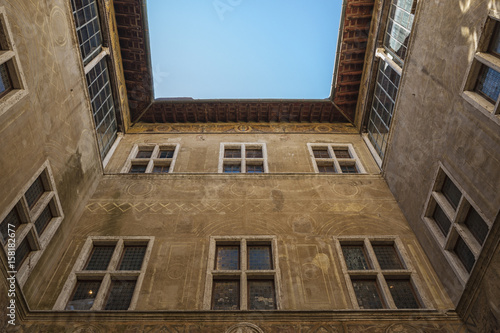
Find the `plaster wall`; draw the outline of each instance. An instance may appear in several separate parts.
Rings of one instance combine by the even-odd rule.
[[[500,1],[467,1],[445,0],[441,1],[420,1],[413,33],[410,52],[406,61],[392,128],[392,135],[384,166],[384,175],[390,188],[453,301],[458,304],[464,290],[476,290],[480,279],[471,278],[491,266],[488,271],[498,271],[499,259],[487,260],[483,258],[498,258],[498,254],[484,250],[476,265],[476,270],[467,284],[463,284],[444,255],[442,249],[422,220],[424,208],[435,180],[439,164],[443,165],[489,222],[497,220],[500,204],[500,126],[470,104],[461,96],[463,84],[477,48],[489,11],[500,9]],[[488,297],[492,302],[477,302],[480,312],[487,313],[499,305],[500,293],[494,288]],[[494,249],[498,243],[497,222],[491,229],[489,238],[483,248]],[[498,284],[498,275],[488,273],[482,283],[483,287],[489,283]],[[498,323],[498,311],[495,317]]]
[[[23,193],[22,189],[29,185],[29,181],[47,159],[50,164],[65,218],[24,287],[27,294],[37,292],[46,282],[47,276],[62,254],[60,248],[84,208],[83,204],[90,195],[102,174],[101,166],[94,135],[90,107],[86,93],[86,86],[83,68],[74,32],[69,1],[10,1],[0,0],[0,7],[4,8],[11,32],[12,43],[17,50],[17,59],[26,82],[24,97],[2,110],[0,117],[0,162],[2,173],[0,180],[0,214],[6,214]]]

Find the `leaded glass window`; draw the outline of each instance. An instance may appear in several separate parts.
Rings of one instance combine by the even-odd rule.
[[[457,208],[460,201],[462,195],[460,191],[456,186],[451,180],[449,177],[445,177],[445,178],[441,191],[453,208],[455,209]]]
[[[263,167],[263,165],[248,165],[247,163],[247,173],[262,173],[264,172]]]
[[[367,260],[365,251],[363,246],[353,245],[342,245],[342,250],[344,257],[345,262],[348,270],[365,270],[371,268]]]
[[[0,96],[1,96],[8,92],[12,89],[12,84],[7,64],[3,63],[4,64],[0,64]]]
[[[172,149],[161,149],[159,153],[158,158],[173,158],[174,154],[174,150]]]
[[[222,245],[224,246],[217,246],[216,251],[216,262],[215,269],[220,270],[236,270],[240,269],[239,258],[239,246],[228,246]]]
[[[473,207],[471,207],[464,222],[464,223],[472,234],[481,245],[483,244],[489,231],[489,227]]]
[[[76,284],[73,294],[65,309],[66,310],[90,310],[93,305],[101,284],[101,281],[93,281],[79,280]]]
[[[482,66],[478,79],[476,87],[476,91],[485,97],[493,103],[495,103],[499,96],[500,92],[500,73],[493,69],[487,66],[483,65]]]
[[[8,238],[8,232],[10,228],[11,232],[13,230],[17,230],[19,226],[20,226],[22,222],[16,207],[14,207],[0,224],[0,234],[5,242]]]
[[[387,284],[391,293],[393,300],[395,304],[398,309],[412,309],[421,308],[415,294],[413,287],[409,280],[401,279],[386,279]]]
[[[414,18],[414,0],[393,0],[390,9],[384,42],[384,46],[394,55],[397,62],[401,65],[405,59]]]
[[[402,269],[404,268],[395,249],[393,245],[372,245],[374,251],[381,269],[385,270],[394,269]]]
[[[432,217],[433,217],[437,224],[437,225],[444,236],[447,236],[451,226],[451,223],[449,219],[445,213],[441,208],[439,205],[436,205],[434,212]]]
[[[358,173],[358,171],[355,165],[344,165],[342,164],[340,165],[342,173]]]
[[[274,285],[273,280],[248,280],[248,309],[253,310],[272,310],[276,308]]]
[[[24,261],[28,256],[31,251],[33,251],[33,250],[28,240],[29,239],[25,237],[23,241],[21,243],[16,249],[15,254],[15,263],[16,269],[17,271]]]
[[[241,150],[239,149],[225,149],[224,152],[224,158],[241,158]]]
[[[240,282],[237,280],[213,280],[212,299],[212,310],[238,310],[240,307],[240,299],[239,295],[240,291]]]
[[[248,259],[248,270],[268,270],[272,269],[272,263],[271,246],[267,245],[250,245],[247,247]]]
[[[151,158],[153,151],[151,150],[142,150],[142,149],[137,152],[136,158],[147,158],[147,159]]]
[[[395,102],[398,90],[400,79],[400,75],[384,61],[380,60],[375,88],[368,125],[368,137],[373,146],[376,150],[381,158],[383,158],[387,144],[389,132],[394,110]]]
[[[152,172],[155,173],[169,173],[170,167],[167,165],[154,165]]]
[[[313,149],[313,154],[315,158],[330,158],[330,155],[327,149]]]
[[[323,173],[334,173],[336,172],[334,167],[330,165],[318,165],[317,168],[318,168],[318,172]]]
[[[129,172],[130,173],[145,173],[147,168],[147,165],[141,164],[132,164],[130,169]]]
[[[106,270],[113,254],[115,246],[99,245],[94,245],[90,258],[84,270]]]
[[[142,266],[143,260],[146,250],[146,246],[125,246],[123,251],[122,259],[118,270],[140,270]]]
[[[241,171],[241,166],[238,164],[224,164],[224,173],[240,173]]]
[[[41,176],[39,176],[33,183],[26,192],[25,195],[28,205],[30,209],[34,207],[36,203],[41,197],[46,190],[43,184],[43,182]]]
[[[104,310],[128,310],[132,299],[135,288],[136,282],[135,280],[112,280],[108,297]]]
[[[84,64],[86,64],[101,51],[102,43],[102,39],[97,8],[95,0],[71,0],[72,8],[76,26],[77,33],[80,49]]]
[[[334,153],[337,158],[352,158],[348,150],[349,149],[334,149]]]
[[[98,139],[98,144],[102,158],[104,158],[111,147],[117,135],[117,125],[114,104],[106,61],[106,58],[104,58],[90,70],[86,76],[87,84],[91,101],[94,121]]]
[[[35,227],[37,231],[38,235],[41,235],[53,217],[53,215],[50,208],[50,205],[47,205],[35,222]]]
[[[455,246],[453,250],[462,263],[466,270],[470,273],[475,263],[475,259],[474,255],[465,242],[461,237],[458,237]]]
[[[382,302],[380,292],[376,280],[352,279],[352,285],[357,298],[358,306],[362,309],[379,309],[384,308],[384,304]]]
[[[262,148],[247,148],[246,151],[246,157],[249,158],[263,158]]]

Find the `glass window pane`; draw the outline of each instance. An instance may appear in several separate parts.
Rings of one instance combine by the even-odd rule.
[[[45,190],[41,176],[39,176],[30,187],[25,194],[26,199],[29,207],[30,209],[33,208],[36,203],[40,198],[45,191]]]
[[[478,80],[476,87],[476,91],[480,93],[487,98],[493,103],[497,103],[496,102],[500,93],[500,73],[488,67],[483,64],[479,75]]]
[[[263,156],[262,149],[258,148],[254,148],[250,149],[246,149],[246,157],[249,158],[262,158]]]
[[[131,169],[130,167],[129,173],[145,173],[147,168],[147,165],[144,165],[132,164]]]
[[[104,310],[128,310],[134,292],[136,281],[134,280],[114,280],[111,282],[109,295]]]
[[[159,153],[158,158],[173,158],[174,154],[174,150],[166,149],[161,149]]]
[[[348,150],[348,149],[339,148],[335,148],[334,151],[336,157],[339,158],[351,158],[351,156]]]
[[[455,210],[457,208],[462,195],[460,191],[456,186],[451,180],[449,177],[445,177],[445,180],[441,189],[441,191],[448,201],[452,206]]]
[[[358,306],[362,309],[379,309],[384,308],[381,298],[378,286],[376,280],[369,280],[353,279],[352,282],[353,288],[357,298]]]
[[[241,171],[241,167],[238,163],[237,165],[231,164],[224,164],[223,171],[225,173],[240,173]]]
[[[466,270],[470,273],[475,263],[475,258],[472,252],[467,245],[463,239],[459,237],[457,241],[453,250],[464,266]]]
[[[482,245],[488,233],[489,228],[485,221],[481,217],[474,208],[471,207],[464,222],[464,223],[479,243]]]
[[[12,89],[12,85],[7,65],[6,63],[0,65],[0,95],[7,92]]]
[[[139,150],[136,156],[136,158],[150,158],[152,154],[152,150]]]
[[[35,222],[35,227],[37,231],[38,235],[42,235],[43,232],[53,217],[53,215],[49,206],[49,204],[42,212]]]
[[[346,264],[348,270],[366,270],[371,268],[366,258],[364,247],[360,245],[359,246],[355,245],[343,245],[342,250]]]
[[[33,251],[29,242],[27,238],[24,238],[24,239],[21,243],[16,250],[15,255],[15,265],[17,271],[21,266],[24,261],[28,256],[31,251]]]
[[[500,55],[500,24],[499,22],[495,22],[495,27],[492,39],[490,43],[490,46],[489,51],[498,54],[496,55]]]
[[[240,268],[239,259],[239,246],[229,246],[223,245],[225,246],[216,246],[216,261],[215,270],[237,270]]]
[[[320,148],[318,149],[314,149],[313,152],[315,158],[330,158],[330,155],[327,148]]]
[[[264,172],[263,167],[263,165],[247,165],[246,168],[247,168],[246,172],[249,173],[262,173]]]
[[[436,207],[432,217],[435,221],[442,233],[445,237],[447,236],[451,225],[450,221],[444,212],[439,205],[436,204]]]
[[[85,49],[82,53],[82,58],[86,64],[97,54],[101,46],[101,38],[99,26],[99,20],[96,8],[95,0],[90,1],[89,3],[85,2],[76,1],[72,0],[73,13],[75,20],[77,31],[84,31],[86,34],[78,34],[79,45],[91,45],[91,47]]]
[[[267,245],[262,245],[256,246],[247,246],[248,260],[248,270],[268,270],[272,269],[272,264],[271,257],[272,259],[271,250],[271,246]]]
[[[421,308],[415,294],[413,287],[409,280],[399,279],[386,279],[387,284],[391,293],[393,300],[395,304],[398,309],[410,309]]]
[[[321,173],[335,173],[335,168],[333,166],[323,165],[318,165],[318,171]]]
[[[239,149],[225,149],[224,152],[224,158],[241,158],[241,150]]]
[[[404,269],[399,257],[393,245],[372,245],[374,251],[381,269],[385,270],[390,269]]]
[[[155,173],[169,173],[169,169],[170,167],[166,165],[162,166],[163,165],[155,165],[152,172]]]
[[[0,233],[2,237],[3,241],[6,241],[8,238],[8,236],[9,228],[11,232],[17,230],[19,226],[20,226],[22,222],[16,207],[14,207],[0,224]]]
[[[251,310],[272,310],[276,308],[274,285],[274,280],[248,280],[248,308]]]
[[[340,165],[340,166],[342,173],[358,173],[358,170],[355,165]]]
[[[88,262],[84,270],[106,270],[114,251],[115,246],[104,246],[94,245],[92,253]]]
[[[93,304],[100,287],[101,281],[77,281],[73,294],[65,309],[66,310],[90,310]]]
[[[239,280],[213,280],[212,299],[212,310],[238,310],[240,307],[240,302],[239,295],[240,291]]]
[[[140,270],[142,266],[143,260],[146,250],[146,246],[125,246],[120,265],[118,270]]]

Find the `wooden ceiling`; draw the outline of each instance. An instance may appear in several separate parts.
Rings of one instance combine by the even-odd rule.
[[[342,38],[341,51],[338,62],[336,88],[333,94],[333,103],[331,99],[319,100],[206,100],[184,99],[154,99],[149,47],[148,27],[144,10],[143,0],[114,0],[114,6],[130,111],[131,122],[168,123],[248,122],[353,122],[355,114],[371,18],[374,0],[347,0]]]

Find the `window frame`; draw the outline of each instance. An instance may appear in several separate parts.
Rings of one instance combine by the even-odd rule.
[[[163,144],[157,143],[152,144],[146,143],[148,144],[134,144],[122,170],[121,173],[142,174],[166,174],[173,173],[175,165],[180,148],[180,144],[176,143],[167,143]],[[159,158],[159,155],[162,149],[174,149],[173,158]],[[133,165],[145,165],[146,169],[144,173],[131,173],[130,171]],[[138,158],[136,157],[138,153],[142,149],[146,149],[152,152],[151,156],[148,158]],[[168,173],[157,173],[153,172],[155,166],[169,166],[169,170]]]
[[[153,247],[155,236],[90,236],[86,240],[81,249],[78,257],[54,305],[53,310],[64,311],[119,311],[117,310],[105,310],[106,303],[108,299],[111,286],[113,280],[136,280],[135,288],[128,309],[123,311],[135,310],[146,271]],[[66,310],[66,307],[72,298],[78,281],[84,281],[86,280],[99,280],[101,284],[92,306],[89,310]],[[146,245],[146,249],[140,270],[120,270],[119,268],[124,251],[124,247],[129,245]],[[86,266],[94,248],[94,245],[115,245],[114,250],[106,270],[85,270]]]
[[[54,235],[58,229],[64,217],[64,215],[59,198],[51,168],[47,159],[21,190],[18,194],[15,199],[0,216],[0,223],[4,223],[6,217],[15,208],[21,221],[21,223],[15,232],[15,238],[16,250],[21,245],[24,240],[28,241],[31,250],[17,269],[16,279],[21,287],[25,284],[29,276],[34,269]],[[32,208],[30,208],[25,197],[28,190],[31,186],[40,176],[43,183],[44,191]],[[50,209],[52,216],[39,236],[35,223],[40,216],[47,207]],[[9,250],[8,244],[8,240],[3,240],[0,235],[0,242],[7,255]],[[15,270],[10,267],[11,262],[9,259],[8,266],[9,270]]]
[[[439,245],[453,270],[464,287],[477,261],[491,230],[493,224],[491,220],[487,219],[478,206],[461,186],[459,182],[453,177],[447,168],[440,162],[434,177],[434,181],[430,190],[425,204],[424,211],[421,217],[434,239]],[[488,228],[488,231],[482,244],[481,245],[472,233],[464,223],[471,209],[474,209],[481,218]],[[471,272],[468,272],[461,260],[454,250],[459,237],[462,239],[473,254],[475,259]],[[461,197],[456,210],[452,205],[441,191],[441,188],[446,178],[450,179],[461,193]],[[445,236],[433,217],[436,206],[440,207],[450,222],[450,228]]]
[[[267,148],[266,143],[255,142],[251,143],[247,142],[224,142],[220,144],[219,156],[218,173],[229,174],[262,174],[269,173],[268,164]],[[224,157],[225,148],[230,149],[239,149],[242,155],[238,158],[229,158]],[[255,148],[260,148],[262,151],[262,158],[258,158],[246,157],[246,150]],[[224,165],[240,165],[240,172],[234,173],[224,173]],[[247,165],[262,165],[263,169],[263,172],[247,172]]]
[[[278,260],[277,240],[276,236],[210,236],[209,250],[203,307],[204,310],[219,311],[272,311],[281,310],[280,283],[281,277]],[[239,280],[239,309],[235,310],[212,310],[212,302],[213,282],[217,280]],[[249,294],[248,281],[259,279],[273,281],[274,287],[274,292],[275,308],[267,310],[257,310],[249,309],[248,305],[249,301],[248,292]],[[216,258],[216,249],[218,245],[239,245],[239,270],[217,270],[215,266]],[[271,259],[272,269],[268,270],[252,270],[248,269],[248,256],[247,247],[254,245],[263,245],[270,246],[271,250]]]
[[[430,303],[423,289],[417,273],[411,262],[402,242],[398,236],[346,236],[344,237],[334,237],[334,241],[346,285],[351,303],[354,309],[364,311],[383,310],[411,310],[404,307],[400,309],[396,306],[386,280],[399,279],[408,280],[412,287],[412,290],[419,307],[412,310],[427,309],[431,308]],[[378,288],[383,308],[379,309],[366,309],[360,308],[354,288],[352,284],[352,280],[365,280],[374,280]],[[342,248],[343,245],[347,246],[352,245],[362,245],[366,256],[367,263],[371,266],[367,269],[357,270],[349,270],[346,263]],[[377,257],[373,249],[373,245],[392,245],[403,267],[400,269],[383,269],[381,268]]]
[[[461,96],[471,105],[497,124],[500,125],[500,96],[493,102],[488,98],[476,91],[476,87],[482,67],[485,66],[500,73],[500,56],[495,54],[489,50],[491,42],[495,35],[495,27],[497,32],[500,31],[500,12],[492,10],[490,10],[484,24],[484,28],[481,34],[472,60],[466,73],[462,86]]]
[[[0,6],[0,33],[3,32],[2,36],[0,36],[6,44],[6,50],[0,50],[0,65],[5,64],[11,85],[10,89],[2,93],[0,97],[0,116],[4,114],[9,110],[24,97],[28,94],[28,89],[25,77],[19,58],[17,49],[12,37],[13,36],[7,16],[5,6]]]
[[[366,171],[363,166],[357,154],[356,153],[353,145],[349,143],[307,143],[309,153],[313,166],[315,173],[328,174],[346,174],[351,175],[362,174],[366,174]],[[330,157],[328,158],[316,158],[314,155],[314,148],[325,148],[328,150]],[[340,149],[345,150],[346,148],[352,158],[337,158],[334,152],[335,149]],[[341,165],[354,165],[358,172],[354,173],[346,173],[342,172]],[[319,169],[320,166],[334,166],[334,173],[328,173],[320,172]]]

